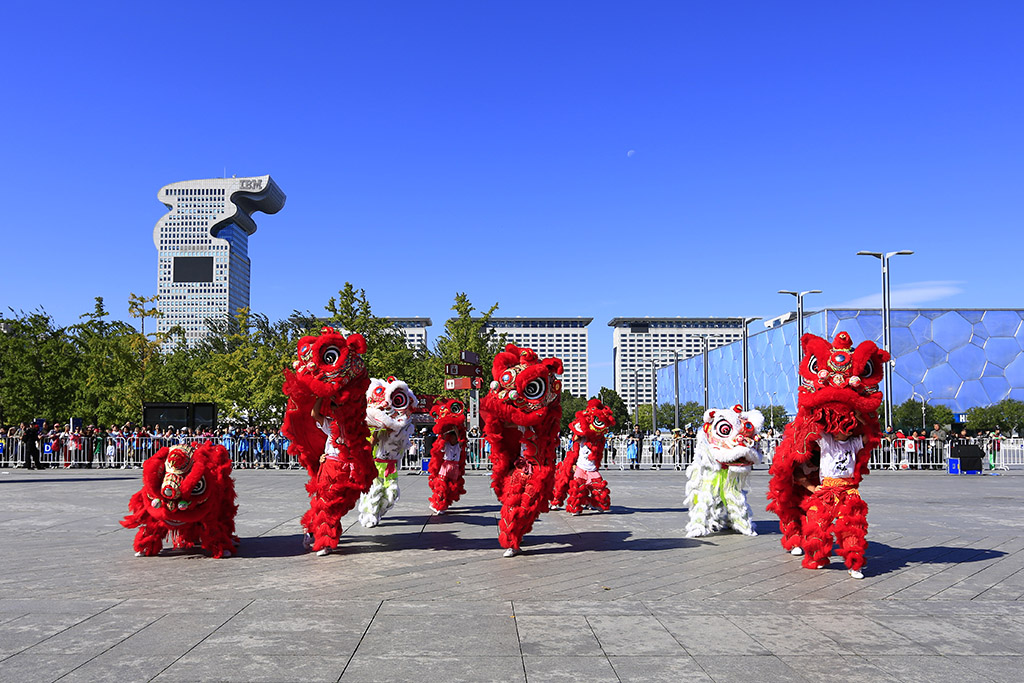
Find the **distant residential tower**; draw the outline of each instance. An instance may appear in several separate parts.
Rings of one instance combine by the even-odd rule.
[[[251,216],[257,211],[269,214],[277,213],[285,205],[286,197],[270,175],[256,177],[192,180],[170,184],[160,189],[157,197],[170,211],[156,223],[152,239],[158,250],[158,308],[163,314],[157,324],[158,331],[165,332],[178,325],[184,330],[186,342],[191,346],[206,336],[206,318],[233,314],[240,308],[250,306],[250,262],[247,249],[248,238],[258,228]]]

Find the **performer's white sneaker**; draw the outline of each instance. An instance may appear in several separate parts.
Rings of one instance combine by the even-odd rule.
[[[143,552],[139,551],[137,551],[134,553],[135,557],[143,557],[145,556]]]
[[[504,552],[503,557],[507,558],[516,556],[522,552],[514,548],[509,548]]]
[[[327,547],[325,547],[315,553],[319,557],[327,556],[327,555],[331,554],[332,550],[331,548]]]
[[[853,569],[849,569],[849,574],[852,578],[857,579],[863,579],[864,575],[861,571]]]
[[[794,556],[801,556],[805,553],[804,552],[802,548],[798,546],[796,546],[790,550],[790,554]]]

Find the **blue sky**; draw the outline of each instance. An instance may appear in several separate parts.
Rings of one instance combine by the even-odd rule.
[[[879,262],[854,255],[857,250],[916,250],[893,261],[894,304],[945,307],[1019,307],[1024,169],[1021,3],[820,3],[602,2],[252,3],[18,3],[5,10],[0,49],[6,67],[0,128],[3,132],[0,304],[18,309],[41,306],[67,325],[102,295],[115,315],[126,318],[128,293],[155,294],[157,258],[151,231],[165,210],[155,195],[166,183],[197,178],[271,174],[289,198],[276,216],[256,216],[260,230],[250,239],[253,309],[278,319],[296,308],[318,310],[347,280],[366,290],[378,315],[431,316],[437,336],[456,292],[465,291],[479,308],[500,302],[500,315],[591,316],[591,388],[611,383],[611,317],[635,315],[779,315],[791,305],[778,289],[822,289],[807,306],[878,305]]]

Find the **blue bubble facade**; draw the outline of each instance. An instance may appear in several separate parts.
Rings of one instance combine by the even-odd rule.
[[[895,406],[911,398],[914,392],[932,402],[950,407],[957,414],[972,407],[990,405],[1007,398],[1024,400],[1024,310],[944,309],[900,309],[891,311],[893,370],[893,402]],[[751,405],[782,405],[791,415],[796,411],[798,331],[795,321],[750,336],[748,341],[749,391]],[[806,316],[803,330],[831,340],[841,330],[849,333],[855,345],[868,339],[882,345],[882,317],[879,309],[826,309]],[[742,342],[737,342],[709,351],[709,405],[728,406],[743,402]],[[699,355],[679,362],[680,402],[694,401],[704,404],[703,358]],[[674,370],[671,364],[658,370],[658,403],[675,402]]]

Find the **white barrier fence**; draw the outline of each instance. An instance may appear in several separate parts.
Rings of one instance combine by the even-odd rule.
[[[287,453],[289,441],[280,436],[163,438],[159,437],[97,437],[61,435],[40,440],[38,446],[40,462],[49,467],[136,468],[163,446],[188,442],[197,444],[210,441],[224,445],[237,469],[298,469],[297,460]],[[870,463],[871,469],[907,469],[944,470],[950,454],[950,443],[904,439],[884,442],[873,451]],[[656,453],[652,438],[646,436],[636,462],[641,469],[685,469],[693,459],[695,439],[662,439],[662,453]],[[987,457],[986,468],[993,469],[1024,468],[1024,438],[991,439],[980,438],[968,440],[980,447]],[[629,436],[619,435],[607,438],[604,467],[626,469],[631,465],[627,454]],[[26,446],[18,437],[0,437],[0,467],[15,467],[26,463]],[[468,470],[490,470],[489,448],[483,438],[469,438]],[[425,460],[429,457],[423,437],[415,437],[401,464],[403,470],[425,470]],[[764,466],[770,465],[780,439],[761,439],[760,444]],[[559,445],[559,459],[569,443],[564,438]]]

